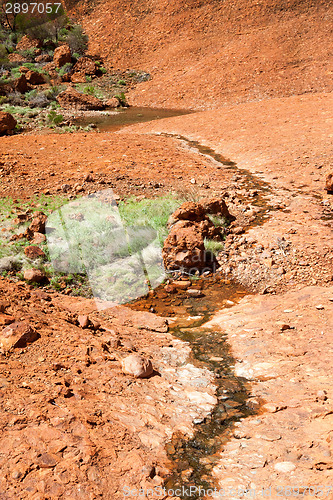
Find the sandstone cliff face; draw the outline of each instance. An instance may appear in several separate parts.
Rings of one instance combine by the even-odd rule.
[[[132,103],[142,105],[189,107],[197,109],[212,108],[228,103],[305,93],[333,90],[332,78],[333,62],[329,62],[332,48],[331,26],[333,8],[331,2],[322,0],[242,0],[208,1],[162,0],[158,2],[123,2],[119,0],[104,0],[103,7],[99,4],[86,15],[82,6],[82,21],[90,37],[90,50],[107,58],[110,65],[124,69],[129,68],[143,69],[152,75],[152,79],[139,85],[131,94]]]

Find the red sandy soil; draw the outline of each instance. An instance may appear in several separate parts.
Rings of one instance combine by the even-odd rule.
[[[272,485],[332,485],[332,395],[330,375],[332,322],[332,197],[324,191],[325,176],[332,170],[332,119],[331,2],[290,1],[226,2],[179,4],[161,2],[154,8],[137,3],[109,2],[86,15],[84,23],[92,38],[91,50],[107,57],[110,65],[148,70],[154,78],[132,90],[131,101],[139,104],[214,110],[129,127],[117,133],[22,135],[0,138],[1,176],[0,195],[24,199],[39,193],[64,194],[62,184],[69,184],[71,196],[111,187],[122,199],[130,195],[153,197],[171,190],[192,196],[225,195],[229,207],[237,217],[236,224],[247,228],[253,211],[242,168],[269,183],[268,201],[272,208],[265,222],[228,236],[221,265],[227,276],[268,295],[250,296],[215,317],[211,326],[227,333],[236,358],[236,372],[252,381],[252,394],[259,406],[267,402],[266,412],[256,419],[245,419],[231,437],[215,470],[215,485],[268,487]],[[172,436],[172,427],[188,437],[193,431],[193,416],[207,413],[215,401],[211,375],[205,373],[208,385],[201,392],[201,405],[191,405],[191,387],[177,383],[182,366],[188,362],[189,348],[166,333],[164,321],[153,315],[145,317],[124,307],[98,314],[90,301],[50,294],[52,298],[35,296],[28,284],[1,279],[0,290],[3,316],[30,323],[41,336],[31,346],[1,356],[2,438],[0,444],[2,475],[0,490],[2,499],[68,499],[123,498],[122,488],[128,481],[133,487],[159,485],[167,474],[168,463],[164,446]],[[134,349],[150,358],[161,375],[138,381],[122,374],[118,358]],[[213,148],[237,164],[239,172],[230,171],[183,145],[178,139],[158,135],[164,132],[183,135]],[[78,311],[100,319],[105,329],[95,333],[70,323]],[[288,461],[287,473],[275,464]],[[85,183],[84,178],[91,171],[93,180]]]

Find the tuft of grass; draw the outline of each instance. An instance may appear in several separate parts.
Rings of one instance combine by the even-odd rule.
[[[145,226],[153,228],[158,234],[160,241],[162,244],[168,233],[167,224],[170,215],[185,201],[173,195],[168,195],[153,199],[145,199],[138,202],[135,198],[131,198],[125,202],[120,202],[118,206],[120,215],[126,225],[134,228]]]
[[[210,252],[216,256],[217,256],[219,252],[223,249],[223,244],[222,242],[208,239],[205,239],[204,242],[205,250],[208,252]]]

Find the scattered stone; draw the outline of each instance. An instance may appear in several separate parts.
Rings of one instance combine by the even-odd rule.
[[[35,61],[38,63],[47,63],[52,61],[52,57],[48,54],[41,54],[35,58]]]
[[[38,464],[40,468],[52,468],[56,466],[59,461],[58,457],[56,455],[49,453],[43,453],[38,459]]]
[[[317,390],[316,401],[326,401],[328,399],[327,395],[327,391],[325,390],[319,390],[318,392]]]
[[[84,329],[89,327],[90,322],[89,317],[86,315],[79,315],[77,319],[78,319],[79,325],[79,326]]]
[[[275,470],[282,473],[286,473],[291,472],[297,468],[293,462],[286,461],[284,462],[280,462],[275,464],[274,467]]]
[[[139,355],[135,354],[131,354],[123,359],[121,363],[122,363],[122,369],[124,374],[132,375],[137,378],[146,378],[150,376],[153,372],[153,367],[151,361]]]
[[[202,207],[205,213],[208,214],[206,213],[213,215],[219,215],[219,216],[230,220],[235,219],[229,212],[228,208],[224,200],[220,198],[204,198],[199,201],[199,203]]]
[[[321,304],[320,304],[316,306],[316,309],[319,310],[324,310],[325,309],[323,305]]]
[[[197,289],[191,288],[187,290],[187,293],[191,296],[197,298],[203,297],[204,295],[200,289]]]
[[[176,288],[180,289],[185,290],[191,286],[191,281],[187,280],[180,280],[178,281],[173,281],[173,286]]]
[[[26,246],[24,250],[25,255],[30,259],[34,260],[38,258],[43,258],[43,260],[46,256],[45,254],[39,247],[35,246]]]
[[[34,233],[34,237],[32,241],[30,242],[33,244],[38,245],[45,242],[46,240],[46,236],[44,234],[37,232],[38,233]]]
[[[39,338],[39,334],[27,323],[23,322],[16,322],[7,326],[0,334],[0,348],[5,352],[12,348],[22,348],[33,342]]]
[[[110,108],[116,108],[120,107],[120,103],[118,99],[114,97],[110,99],[108,99],[105,103],[105,105]]]
[[[36,269],[32,268],[25,271],[24,272],[24,279],[31,282],[35,282],[37,283],[42,282],[45,278],[46,277],[44,272],[38,269]]]
[[[173,286],[169,284],[165,286],[164,289],[167,293],[174,293],[176,292],[176,288]]]
[[[36,212],[33,219],[32,220],[31,224],[29,226],[29,230],[33,232],[34,233],[40,233],[45,234],[45,225],[47,218],[47,216],[42,212]]]
[[[92,174],[90,173],[89,173],[85,176],[84,181],[87,182],[94,182],[94,178]]]
[[[291,329],[291,326],[288,324],[284,324],[283,322],[280,326],[280,330],[283,331]]]
[[[9,113],[1,111],[0,112],[0,134],[6,134],[11,135],[16,126],[17,122],[13,116]]]
[[[66,44],[65,44],[56,48],[54,52],[53,58],[53,62],[55,66],[59,68],[63,66],[67,63],[71,63],[71,52],[70,47]]]
[[[162,252],[164,263],[166,269],[173,269],[177,270],[186,268],[199,269],[206,267],[204,237],[203,233],[200,228],[199,224],[181,220],[174,224],[164,243]]]
[[[9,257],[4,257],[0,259],[0,273],[4,272],[5,271],[10,271],[14,268],[17,261],[16,257],[12,256],[7,256]]]

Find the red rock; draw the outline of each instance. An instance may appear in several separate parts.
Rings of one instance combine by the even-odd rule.
[[[38,63],[47,63],[52,61],[52,57],[48,54],[41,54],[35,58],[35,61]]]
[[[101,100],[93,96],[81,93],[72,87],[68,87],[65,91],[61,92],[57,97],[57,102],[65,109],[70,109],[93,110],[99,110],[104,109],[105,106]]]
[[[197,221],[203,218],[205,214],[204,210],[200,204],[192,202],[185,202],[173,213],[171,217],[175,222],[179,220],[186,220]]]
[[[45,234],[45,225],[47,218],[47,216],[41,212],[36,212],[32,221],[28,229],[34,233],[40,233]]]
[[[23,322],[17,322],[11,324],[4,329],[0,334],[0,347],[3,351],[7,351],[11,348],[21,348],[26,347],[26,345],[35,341],[40,337],[38,333],[27,323]]]
[[[38,245],[46,241],[46,236],[44,234],[37,232],[38,233],[34,233],[34,237],[32,241],[30,242],[33,244]]]
[[[45,254],[39,247],[35,246],[27,246],[26,248],[25,246],[24,252],[25,254],[28,258],[33,260],[39,258],[44,258],[46,257]]]
[[[79,326],[82,328],[88,328],[88,327],[90,323],[89,317],[86,315],[79,315],[78,318]]]
[[[12,131],[14,130],[17,123],[15,119],[11,114],[6,112],[0,111],[0,134],[7,134],[11,135]]]
[[[38,39],[32,38],[27,35],[24,35],[21,39],[16,46],[16,50],[19,51],[23,51],[32,48],[41,48],[42,46],[42,41]]]
[[[326,191],[330,194],[333,194],[333,173],[329,173],[326,179],[326,183],[325,187]]]
[[[71,52],[70,47],[66,44],[56,48],[54,52],[53,58],[53,62],[57,68],[64,66],[67,63],[71,63]]]
[[[180,289],[185,290],[191,286],[191,281],[187,280],[180,280],[178,281],[173,281],[172,285],[176,288]]]
[[[5,314],[0,313],[0,326],[8,325],[14,322],[15,322],[15,318],[12,316]]]
[[[132,354],[122,359],[122,369],[124,374],[132,375],[137,378],[146,378],[150,376],[153,372],[153,367],[151,361],[140,356],[136,354]]]
[[[228,208],[224,200],[220,198],[204,198],[199,201],[199,205],[201,205],[205,213],[216,215],[229,219],[233,218],[230,213],[229,214]]]
[[[27,59],[23,56],[20,54],[14,53],[10,53],[12,54],[8,54],[8,58],[9,62],[16,63],[28,62],[27,61]]]
[[[206,266],[205,255],[204,236],[198,224],[187,221],[178,221],[172,228],[164,243],[162,252],[164,263],[166,269],[181,269],[185,268],[200,269]]]
[[[89,57],[83,56],[77,61],[73,68],[73,72],[75,73],[77,72],[86,75],[93,75],[97,73],[98,68],[94,60],[90,59]]]
[[[25,271],[24,272],[24,279],[28,281],[35,282],[37,283],[43,281],[45,278],[45,274],[41,270],[32,268],[34,269],[29,269]]]
[[[24,74],[21,74],[19,78],[15,80],[13,86],[16,91],[22,93],[22,94],[27,92],[28,88],[28,85],[26,77]]]
[[[55,454],[47,453],[43,453],[38,459],[38,464],[40,468],[52,468],[56,466],[59,461],[59,459]]]
[[[28,82],[33,85],[37,85],[46,83],[46,81],[44,75],[38,72],[34,71],[28,71],[25,75],[25,77]]]
[[[76,72],[71,75],[70,76],[70,81],[74,83],[86,83],[87,81],[85,73],[77,72]]]
[[[116,108],[120,107],[120,103],[118,99],[114,97],[112,98],[107,100],[106,102],[106,106],[110,108]]]

